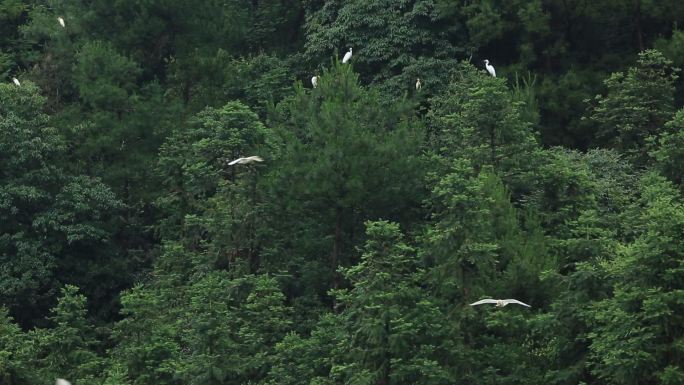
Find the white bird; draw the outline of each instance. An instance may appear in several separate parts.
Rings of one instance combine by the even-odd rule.
[[[344,55],[342,62],[342,63],[346,63],[351,59],[352,55],[352,48],[350,47],[348,52]]]
[[[63,379],[57,378],[55,384],[56,385],[70,385],[72,384],[68,381]]]
[[[316,88],[318,83],[319,77],[317,76],[313,76],[311,79],[311,81],[313,88]]]
[[[17,78],[16,77],[12,77],[12,79],[13,83],[17,86],[21,86],[21,84]]]
[[[484,60],[485,65],[486,69],[489,73],[490,74],[494,77],[496,77],[496,72],[493,66],[489,64],[489,60]]]
[[[262,158],[258,156],[250,156],[248,157],[242,157],[232,161],[227,165],[231,166],[237,164],[248,164],[254,162],[263,162]]]
[[[470,306],[475,306],[485,304],[494,304],[498,307],[503,307],[509,304],[516,304],[528,307],[532,307],[531,306],[515,299],[505,299],[501,300],[493,299],[484,299],[470,304]]]
[[[57,19],[60,25],[64,28],[65,28],[65,22],[63,18],[61,17],[57,17]]]
[[[419,78],[418,78],[415,85],[416,90],[419,91],[421,89],[422,85],[422,84]]]

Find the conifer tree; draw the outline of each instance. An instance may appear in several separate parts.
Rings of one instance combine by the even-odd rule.
[[[359,72],[364,83],[376,83],[383,91],[385,100],[389,101],[402,96],[408,91],[412,91],[417,78],[423,78],[426,91],[435,92],[442,89],[444,79],[449,79],[453,58],[465,56],[466,32],[461,20],[448,18],[435,1],[427,0],[412,0],[402,3],[386,0],[372,1],[353,0],[344,2],[311,2],[302,4],[307,12],[304,58],[312,67],[326,62],[331,55],[342,57],[350,46],[353,50],[353,66]]]
[[[684,110],[679,110],[670,121],[665,124],[665,132],[661,135],[659,139],[653,141],[652,146],[652,151],[650,154],[655,160],[656,165],[663,175],[667,176],[671,181],[683,188],[684,188],[684,173],[681,172],[684,168]]]
[[[107,375],[125,376],[132,384],[141,385],[163,384],[174,385],[178,383],[178,363],[182,355],[187,353],[187,346],[181,343],[181,331],[187,328],[188,321],[183,317],[187,314],[187,281],[192,271],[192,254],[187,252],[180,244],[167,243],[157,260],[149,282],[137,285],[122,293],[121,300],[122,308],[121,313],[123,317],[113,328],[112,337],[116,344],[109,354],[111,364],[109,371],[119,368],[118,373],[112,372]]]
[[[436,96],[431,100],[433,107],[428,116],[430,140],[430,150],[448,161],[458,158],[468,160],[477,171],[486,166],[491,166],[496,173],[502,177],[515,196],[530,191],[533,180],[528,174],[537,162],[539,149],[535,135],[530,126],[522,117],[523,107],[521,101],[516,101],[514,96],[506,87],[504,80],[486,75],[469,64],[460,64],[458,73],[450,81],[445,92]]]
[[[662,133],[664,124],[671,119],[675,111],[674,101],[675,83],[678,77],[679,69],[673,67],[672,62],[656,50],[648,50],[639,54],[636,66],[630,68],[625,72],[616,72],[603,82],[608,90],[607,95],[597,95],[594,100],[594,104],[589,110],[589,119],[596,124],[596,131],[605,143],[626,154],[639,165],[647,163],[647,140],[652,137],[656,138]]]
[[[21,330],[17,324],[13,322],[6,308],[2,307],[0,310],[0,380],[3,384],[12,385],[27,383],[33,380],[37,377],[30,363],[33,354],[33,350],[26,342],[29,336]]]
[[[67,285],[62,289],[58,304],[52,311],[51,321],[55,324],[51,329],[35,329],[32,333],[37,349],[32,366],[37,369],[43,369],[38,372],[45,377],[61,377],[72,378],[75,382],[82,381],[91,381],[98,377],[102,368],[103,360],[95,353],[97,346],[94,327],[87,320],[86,298],[78,292],[78,287]]]
[[[415,250],[405,244],[397,224],[382,221],[366,223],[367,238],[363,256],[358,264],[344,270],[344,276],[350,281],[351,289],[336,291],[340,311],[338,318],[345,330],[343,345],[349,346],[338,353],[339,357],[334,357],[330,375],[332,379],[349,384],[373,384],[384,385],[410,383],[433,384],[453,384],[453,379],[442,365],[449,360],[454,352],[447,349],[448,341],[444,339],[450,329],[443,323],[447,320],[418,284],[418,268]]]
[[[600,378],[610,384],[642,384],[647,383],[676,384],[684,381],[684,372],[679,354],[681,341],[684,336],[682,299],[684,276],[684,252],[679,241],[684,225],[684,207],[679,193],[671,184],[659,175],[650,173],[641,178],[640,197],[635,206],[639,220],[636,239],[619,248],[615,258],[605,262],[606,276],[613,284],[613,296],[597,303],[594,309],[595,327],[591,334],[591,354],[592,371]]]
[[[353,263],[354,247],[363,237],[362,224],[364,220],[383,217],[401,222],[413,217],[415,204],[420,200],[421,188],[419,181],[422,172],[419,158],[421,130],[411,115],[410,106],[406,100],[400,100],[385,106],[376,90],[363,88],[350,66],[335,62],[333,67],[321,75],[319,86],[311,91],[298,86],[294,97],[278,106],[279,114],[273,117],[273,124],[284,144],[283,153],[273,174],[271,195],[280,199],[273,207],[276,213],[281,251],[305,258],[303,263],[315,263],[309,269],[325,269],[330,273],[325,281],[339,286],[339,277],[334,273],[338,267]],[[320,266],[322,249],[329,257],[327,264]]]

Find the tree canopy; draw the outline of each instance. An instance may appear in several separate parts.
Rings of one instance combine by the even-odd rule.
[[[49,385],[61,377],[76,385],[394,385],[415,384],[438,385],[681,385],[684,381],[684,84],[680,69],[684,64],[684,2],[672,0],[489,0],[460,2],[444,0],[210,0],[197,2],[178,0],[0,0],[0,297],[0,385]],[[517,299],[531,306],[470,305],[483,299]],[[496,77],[485,69],[485,60],[496,68]]]

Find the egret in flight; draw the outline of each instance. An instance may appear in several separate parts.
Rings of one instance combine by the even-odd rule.
[[[20,82],[16,77],[12,77],[12,79],[13,83],[17,86],[21,86],[21,84]]]
[[[65,22],[63,18],[62,17],[58,17],[57,19],[60,25],[64,28],[65,28]]]
[[[55,384],[56,385],[70,385],[72,384],[68,381],[60,378],[57,378]]]
[[[311,78],[311,81],[313,88],[316,88],[318,83],[319,78],[320,77],[316,75]]]
[[[227,164],[230,166],[237,164],[248,164],[254,162],[263,162],[262,158],[258,156],[251,156],[247,157],[242,157],[232,161]]]
[[[496,77],[496,72],[493,66],[489,64],[489,60],[484,60],[485,65],[486,69],[489,73],[490,74],[494,77]]]
[[[531,306],[515,299],[505,299],[501,300],[493,299],[484,299],[470,304],[470,306],[475,306],[485,304],[494,304],[498,307],[504,307],[509,304],[516,304],[528,307],[532,307]]]
[[[416,82],[415,87],[417,91],[420,91],[421,87],[422,89],[422,84],[419,78],[418,78]]]
[[[348,52],[344,55],[342,62],[342,63],[346,63],[351,59],[352,55],[352,48],[350,47]]]

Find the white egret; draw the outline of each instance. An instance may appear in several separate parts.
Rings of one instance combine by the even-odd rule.
[[[68,381],[60,378],[57,378],[55,384],[56,385],[70,385],[72,384]]]
[[[318,83],[319,78],[320,77],[316,75],[311,78],[311,81],[313,88],[316,88]]]
[[[258,156],[251,156],[247,157],[242,157],[232,161],[227,164],[230,166],[237,164],[248,164],[254,162],[263,162],[262,158]]]
[[[348,52],[344,55],[342,62],[342,63],[346,63],[351,59],[352,55],[352,48],[350,47]]]
[[[20,82],[16,77],[12,77],[12,79],[13,83],[17,86],[21,86],[21,84]]]
[[[486,69],[489,73],[490,74],[494,77],[496,77],[496,72],[493,66],[489,64],[489,60],[484,60],[485,65]]]
[[[421,87],[422,89],[422,84],[419,78],[418,78],[416,82],[415,87],[417,91],[420,91]]]
[[[65,22],[63,18],[62,17],[58,17],[57,19],[60,25],[64,28],[65,28]]]
[[[475,306],[485,304],[494,304],[498,307],[503,307],[509,304],[516,304],[528,307],[532,307],[531,306],[515,299],[505,299],[501,300],[493,299],[484,299],[470,304],[470,306]]]

